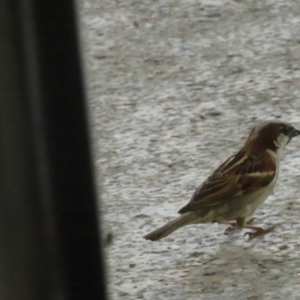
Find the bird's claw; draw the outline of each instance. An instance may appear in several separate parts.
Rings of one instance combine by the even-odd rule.
[[[230,226],[229,228],[228,226],[224,232],[224,235],[227,235],[231,232],[237,229],[237,227],[235,226]]]
[[[265,229],[258,227],[253,229],[256,231],[253,232],[249,231],[251,232],[246,232],[244,235],[244,237],[249,237],[247,238],[251,239],[258,236],[271,232],[274,228],[274,226],[269,226],[269,227]]]
[[[254,220],[257,218],[253,218],[249,219],[246,223],[248,225],[250,225],[254,223]]]
[[[255,237],[255,233],[257,232],[253,232],[249,231],[251,232],[246,232],[244,235],[244,237],[248,237],[250,239]]]
[[[240,229],[242,228],[238,227],[237,223],[234,221],[227,221],[223,223],[229,225],[225,231],[224,230],[224,235],[227,235],[233,231],[238,230],[236,229]],[[245,223],[248,225],[254,224],[253,223],[255,219],[256,218],[252,218]]]

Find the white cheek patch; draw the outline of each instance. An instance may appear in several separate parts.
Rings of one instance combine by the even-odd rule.
[[[274,141],[275,145],[282,150],[287,144],[289,140],[289,137],[285,135],[281,134],[280,134],[277,139],[278,140]]]
[[[269,149],[266,151],[266,152],[270,154],[274,161],[277,161],[278,158],[276,153],[273,151]]]

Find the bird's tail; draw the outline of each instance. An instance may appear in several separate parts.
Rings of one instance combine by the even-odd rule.
[[[181,215],[175,219],[169,222],[163,226],[151,232],[145,236],[143,237],[148,240],[155,241],[159,240],[167,236],[176,230],[186,225],[194,223],[197,218],[198,220],[198,217],[192,212],[188,212]]]

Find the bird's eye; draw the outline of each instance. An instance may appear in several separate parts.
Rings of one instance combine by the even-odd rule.
[[[288,135],[290,130],[291,130],[291,127],[293,127],[288,125],[284,125],[280,127],[280,132],[285,135]]]

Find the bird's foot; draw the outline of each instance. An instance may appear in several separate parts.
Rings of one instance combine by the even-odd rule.
[[[232,221],[230,222],[229,220],[228,222],[224,222],[221,224],[224,224],[229,225],[224,232],[224,235],[227,235],[233,231],[238,230],[236,229],[240,229],[239,228],[236,223],[237,222]]]
[[[263,235],[272,231],[273,231],[274,227],[273,225],[266,228],[265,229],[263,228],[249,225],[245,225],[243,228],[251,229],[255,231],[253,232],[247,232],[243,235],[248,238],[251,239],[258,236]]]
[[[229,225],[225,231],[224,230],[224,235],[228,235],[229,233],[238,229],[241,229],[241,227],[239,227],[235,221],[225,221],[221,223],[224,224]],[[252,218],[246,222],[246,225],[250,225],[254,223],[255,218]]]

